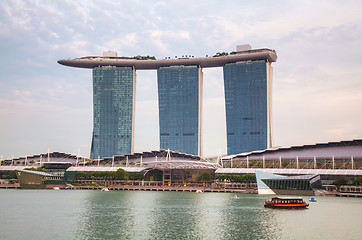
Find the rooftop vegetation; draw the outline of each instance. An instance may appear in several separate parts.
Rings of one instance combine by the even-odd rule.
[[[151,56],[147,55],[148,56],[142,56],[138,55],[134,57],[135,59],[140,60],[156,60],[155,56]]]
[[[29,168],[24,168],[24,170],[29,170],[43,172],[49,172],[44,168],[40,167],[34,168],[36,167],[33,167]]]

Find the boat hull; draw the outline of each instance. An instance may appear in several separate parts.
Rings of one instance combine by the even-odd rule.
[[[310,205],[308,204],[276,204],[272,205],[270,204],[265,204],[264,207],[267,208],[284,209],[301,209],[306,208]]]

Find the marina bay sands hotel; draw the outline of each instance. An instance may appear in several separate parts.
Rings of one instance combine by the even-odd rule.
[[[239,45],[234,53],[219,53],[211,57],[189,57],[157,59],[148,56],[126,57],[118,57],[116,52],[104,52],[102,56],[90,56],[67,60],[59,60],[58,63],[67,66],[82,68],[89,68],[93,70],[93,132],[90,159],[94,159],[134,153],[135,107],[136,83],[136,70],[157,69],[160,142],[160,149],[168,149],[179,152],[202,156],[202,130],[203,68],[223,67],[227,134],[227,149],[228,155],[269,148],[272,144],[272,131],[271,104],[273,69],[271,63],[276,61],[277,57],[275,50],[265,49],[251,49],[250,45]]]

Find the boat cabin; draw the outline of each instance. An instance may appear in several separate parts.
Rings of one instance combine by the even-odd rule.
[[[292,197],[294,198],[290,197],[289,198],[287,197],[275,197],[271,199],[271,202],[273,202],[277,204],[300,204],[304,203],[304,202],[303,198],[299,197]]]

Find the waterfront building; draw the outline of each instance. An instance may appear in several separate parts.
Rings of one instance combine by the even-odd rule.
[[[74,178],[74,173],[70,178],[65,175],[69,175],[69,173],[63,172],[62,174],[58,174],[39,171],[31,170],[15,170],[20,186],[23,189],[51,189],[55,187],[60,188],[65,188],[67,184],[68,184],[72,183]]]
[[[362,140],[352,140],[354,141],[333,142],[326,144],[309,145],[286,148],[273,149],[225,157],[221,160],[221,164],[211,163],[199,156],[167,150],[161,150],[107,157],[100,159],[90,159],[70,154],[58,152],[46,153],[1,160],[0,165],[0,178],[14,178],[14,172],[34,168],[38,170],[39,167],[46,169],[51,175],[38,174],[34,172],[22,173],[23,183],[30,180],[39,185],[34,187],[42,188],[41,184],[62,184],[51,180],[65,180],[68,184],[72,182],[76,172],[116,172],[119,168],[131,173],[143,173],[146,181],[158,181],[158,185],[179,185],[200,183],[199,178],[201,174],[208,172],[213,180],[215,175],[242,175],[255,174],[259,171],[265,173],[262,177],[264,183],[273,189],[281,193],[289,188],[294,187],[309,191],[308,182],[313,183],[317,179],[312,176],[297,178],[298,175],[319,175],[322,181],[326,183],[346,177],[352,179],[362,176],[362,157],[361,152]],[[294,176],[292,179],[280,179],[267,173],[289,176]],[[231,186],[224,186],[233,188],[244,187],[236,183],[230,183]]]
[[[258,193],[261,194],[268,194],[291,195],[315,195],[315,189],[322,189],[322,184],[321,179],[319,175],[307,175],[291,176],[287,176],[279,175],[261,171],[255,171],[257,181]]]
[[[197,184],[203,184],[199,178],[203,174],[208,173],[211,179],[207,181],[209,185],[215,175],[215,170],[219,167],[218,164],[208,162],[198,156],[194,155],[177,152],[169,150],[160,150],[158,151],[154,151],[130,154],[119,156],[114,156],[111,158],[106,158],[99,160],[92,160],[84,166],[80,165],[71,167],[67,169],[68,176],[74,176],[76,172],[115,172],[119,169],[123,169],[129,173],[143,173],[145,181],[151,181],[154,186],[169,186],[173,185],[182,186],[189,186]]]
[[[93,69],[93,132],[91,150],[91,159],[101,158],[133,153],[134,143],[135,94],[136,78],[135,69],[128,67],[97,67]]]
[[[227,151],[228,155],[266,149],[272,147],[271,101],[272,79],[272,70],[271,63],[266,60],[259,60],[257,61],[247,61],[227,64],[223,67],[224,75],[225,106],[226,112],[227,140]]]
[[[203,80],[202,69],[197,66],[174,66],[170,67],[162,67],[157,70],[158,82],[159,115],[160,137],[160,149],[170,149],[179,152],[202,156],[202,136],[201,132],[202,128],[201,124],[202,110],[202,84]]]
[[[344,141],[339,141],[323,143],[310,144],[294,146],[273,148],[262,150],[226,156],[221,159],[223,167],[252,169],[259,168],[274,170],[273,169],[295,170],[296,172],[313,169],[324,169],[332,172],[338,169],[342,171],[348,169],[352,171],[362,169],[362,139],[354,139],[356,140]]]
[[[202,68],[224,67],[225,77],[225,89],[227,117],[228,139],[228,154],[237,153],[270,147],[272,135],[271,128],[271,91],[272,73],[271,62],[276,62],[277,56],[274,50],[266,49],[251,50],[250,45],[238,46],[236,53],[219,53],[212,57],[190,57],[158,59],[148,56],[124,57],[117,57],[116,52],[105,52],[102,57],[98,56],[92,56],[63,60],[59,60],[58,63],[67,66],[93,69],[94,97],[94,122],[91,152],[91,158],[93,159],[133,153],[135,94],[135,70],[157,69],[158,73],[160,130],[160,149],[168,149],[202,156]],[[234,83],[242,83],[237,89],[232,90]],[[252,83],[248,88],[244,88],[243,82]],[[243,122],[247,122],[248,126],[239,127]],[[253,96],[247,96],[248,90]]]

